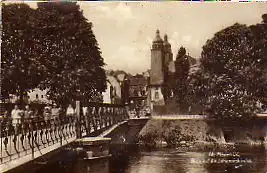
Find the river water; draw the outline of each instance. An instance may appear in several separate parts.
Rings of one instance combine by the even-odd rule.
[[[40,173],[223,173],[227,172],[232,173],[267,173],[267,159],[266,154],[267,150],[263,147],[231,147],[227,149],[213,149],[191,150],[183,148],[168,149],[164,148],[153,150],[142,149],[135,146],[135,147],[116,146],[111,148],[111,151],[113,155],[111,158],[97,161],[93,163],[91,161],[90,165],[94,165],[94,170],[88,167],[89,162],[78,159],[73,159],[73,155],[65,156],[63,160],[52,165],[48,165],[41,169],[33,171]]]
[[[112,159],[110,167],[110,173],[221,173],[225,172],[234,173],[267,173],[267,162],[266,151],[264,147],[257,147],[252,148],[244,147],[238,146],[240,147],[232,147],[229,149],[210,149],[198,151],[189,151],[183,148],[169,149],[161,149],[150,151],[145,150],[141,151],[136,150],[132,152]]]

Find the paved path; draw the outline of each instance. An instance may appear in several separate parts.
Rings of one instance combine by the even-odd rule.
[[[170,120],[176,120],[191,119],[203,119],[207,117],[204,115],[156,115],[151,117],[153,118],[151,119],[155,119]]]
[[[257,114],[258,117],[267,117],[267,112],[265,113]]]
[[[176,120],[191,119],[203,119],[207,117],[207,115],[180,115],[172,114],[169,114],[165,115],[153,115],[152,118],[153,119],[171,120]],[[260,113],[262,114],[257,114],[258,117],[264,117],[264,118],[266,117],[267,119],[267,113]]]

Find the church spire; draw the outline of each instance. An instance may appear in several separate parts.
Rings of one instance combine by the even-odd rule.
[[[168,37],[166,33],[164,36],[164,42],[168,42]]]
[[[159,30],[157,28],[155,39],[153,41],[152,49],[159,49],[163,48],[163,40],[161,39]]]
[[[163,41],[160,36],[160,31],[157,29],[155,38],[153,42],[163,42]]]
[[[164,36],[164,47],[165,51],[167,51],[171,52],[171,45],[168,41],[168,37],[166,33]]]

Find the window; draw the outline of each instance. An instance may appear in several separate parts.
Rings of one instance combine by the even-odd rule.
[[[155,99],[159,99],[159,94],[156,90],[155,95]]]
[[[142,92],[143,97],[144,96],[146,95],[146,91],[144,89]]]
[[[110,86],[110,97],[114,96],[113,95],[113,88],[114,87]]]
[[[113,96],[116,96],[116,88],[114,86],[113,91]]]
[[[42,96],[41,94],[41,98],[44,98],[43,94]]]
[[[138,96],[138,91],[136,90],[134,90],[134,96]]]
[[[38,94],[36,94],[36,99],[38,99]]]

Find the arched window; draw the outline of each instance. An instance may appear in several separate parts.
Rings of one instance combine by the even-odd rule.
[[[113,86],[110,86],[110,96],[112,99],[113,95]]]
[[[114,86],[113,91],[113,95],[116,96],[117,95],[116,92],[116,88]]]
[[[146,92],[145,90],[142,90],[142,96],[145,96]]]

